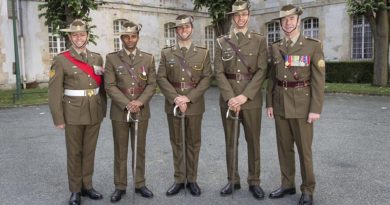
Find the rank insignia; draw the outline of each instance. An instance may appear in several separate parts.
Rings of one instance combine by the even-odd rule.
[[[50,79],[54,77],[56,72],[55,73],[55,69],[51,69],[49,73],[49,75]]]

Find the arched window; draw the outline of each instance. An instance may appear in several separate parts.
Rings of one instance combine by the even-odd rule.
[[[210,57],[210,61],[213,62],[214,58],[214,50],[215,34],[214,27],[211,25],[205,27],[205,44],[209,51]]]
[[[280,39],[280,26],[279,21],[274,21],[267,23],[267,44],[269,45],[276,41]]]
[[[319,22],[318,18],[310,17],[311,18],[306,18],[302,20],[302,28],[304,36],[306,36],[317,39],[319,38]]]
[[[49,38],[49,52],[52,57],[52,58],[57,55],[57,54],[66,50],[66,47],[65,38],[60,36],[59,34],[55,33],[53,33],[53,28],[51,24],[48,28]]]
[[[171,29],[177,24],[170,22],[165,24],[164,25],[164,30],[165,44],[166,46],[175,45],[176,43],[176,36],[175,29]]]
[[[360,16],[354,16],[352,19],[352,59],[372,59],[373,43],[371,29],[367,19],[362,15]]]
[[[113,23],[114,39],[114,51],[118,51],[122,49],[123,47],[122,42],[120,38],[119,32],[123,31],[122,30],[122,24],[128,21],[124,19],[117,19],[119,20],[114,20]]]

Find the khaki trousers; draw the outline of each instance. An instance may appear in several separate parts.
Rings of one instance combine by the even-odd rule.
[[[301,190],[302,193],[313,194],[315,186],[315,179],[313,171],[312,150],[311,148],[313,139],[313,124],[307,123],[307,119],[301,118],[287,119],[281,116],[275,115],[276,131],[278,152],[281,175],[282,185],[283,188],[288,188],[295,187],[295,157],[294,144],[295,142],[298,152],[302,179]]]
[[[92,188],[92,177],[94,169],[94,162],[96,146],[99,133],[100,126],[100,122],[92,125],[74,125],[66,124],[65,129],[66,142],[67,156],[67,170],[68,174],[69,188],[71,192],[79,192],[83,189],[88,189]]]

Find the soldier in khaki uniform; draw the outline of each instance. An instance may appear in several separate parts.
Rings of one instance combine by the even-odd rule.
[[[325,67],[324,56],[321,43],[317,40],[302,35],[299,30],[300,24],[300,19],[299,17],[302,13],[302,9],[291,5],[286,5],[281,8],[279,20],[281,27],[285,34],[284,38],[272,44],[271,53],[272,58],[267,91],[267,114],[269,118],[275,118],[277,143],[281,175],[281,186],[270,194],[270,198],[280,198],[287,194],[295,194],[295,173],[294,144],[295,142],[299,155],[302,180],[301,190],[302,194],[299,203],[301,205],[309,205],[313,204],[313,193],[315,185],[315,180],[313,172],[312,151],[311,147],[313,138],[313,123],[320,118],[323,104],[325,80]]]
[[[229,34],[218,37],[215,54],[215,73],[220,91],[220,107],[223,126],[225,134],[227,170],[229,183],[220,191],[222,196],[230,195],[234,189],[241,189],[238,171],[237,152],[235,154],[236,158],[235,165],[232,164],[234,145],[234,120],[225,117],[228,108],[238,113],[244,128],[245,138],[247,142],[248,158],[248,176],[247,181],[249,185],[249,189],[257,200],[264,197],[264,193],[260,185],[260,134],[261,112],[262,103],[261,88],[267,72],[267,58],[266,39],[261,35],[254,32],[248,31],[248,24],[250,12],[249,2],[238,0],[232,6],[232,12],[228,13],[233,15],[232,22],[234,27]],[[234,182],[232,182],[233,167],[235,170]]]
[[[92,199],[101,199],[104,197],[92,187],[92,178],[94,167],[94,162],[95,152],[100,125],[106,113],[106,96],[103,84],[103,79],[102,58],[99,54],[89,51],[86,47],[89,35],[87,25],[82,21],[77,19],[73,21],[68,29],[62,29],[62,31],[67,32],[72,45],[70,49],[56,56],[50,71],[49,92],[49,105],[55,126],[61,129],[65,129],[66,144],[67,152],[67,167],[69,184],[69,188],[72,193],[70,199],[69,204],[76,205],[81,203],[80,195],[87,196]]]
[[[131,129],[131,141],[133,161],[134,163],[134,146],[137,146],[136,161],[136,165],[132,164],[133,167],[136,166],[135,181],[135,192],[146,198],[152,198],[153,194],[145,185],[145,156],[146,136],[150,114],[149,101],[155,93],[156,85],[156,75],[154,58],[151,54],[140,51],[137,47],[137,43],[139,39],[139,33],[142,27],[140,24],[136,24],[132,22],[125,22],[122,27],[121,39],[124,47],[121,51],[111,53],[107,55],[106,64],[105,80],[107,92],[112,100],[110,116],[112,120],[114,143],[114,178],[115,190],[111,197],[111,202],[116,202],[120,200],[122,195],[126,193],[127,181],[127,160],[128,152],[129,132]],[[127,122],[127,115],[129,111],[133,116],[139,120],[137,138],[137,145],[134,145],[135,139],[135,122]]]
[[[167,115],[170,136],[170,140],[173,152],[174,169],[175,171],[174,176],[175,182],[168,190],[166,194],[170,196],[177,194],[183,188],[186,181],[191,194],[198,197],[202,192],[196,182],[199,154],[201,143],[201,128],[202,116],[205,110],[204,94],[209,86],[212,73],[210,65],[209,51],[205,48],[195,46],[192,42],[191,37],[193,30],[193,16],[179,15],[176,19],[176,24],[175,28],[178,41],[178,44],[164,48],[161,53],[161,58],[158,71],[158,84],[162,92],[165,96],[165,111]],[[175,105],[179,106],[181,112],[185,113],[185,142],[186,154],[182,153],[182,145],[183,145],[181,133],[180,118],[173,116],[173,109]],[[183,163],[183,156],[186,156],[186,164]],[[186,177],[184,173],[188,173]]]

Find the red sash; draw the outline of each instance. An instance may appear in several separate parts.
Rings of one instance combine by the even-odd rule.
[[[86,63],[78,60],[71,56],[70,51],[67,51],[63,53],[64,56],[75,65],[84,72],[90,75],[96,82],[99,87],[101,84],[101,76],[95,74],[94,71],[93,67]]]

